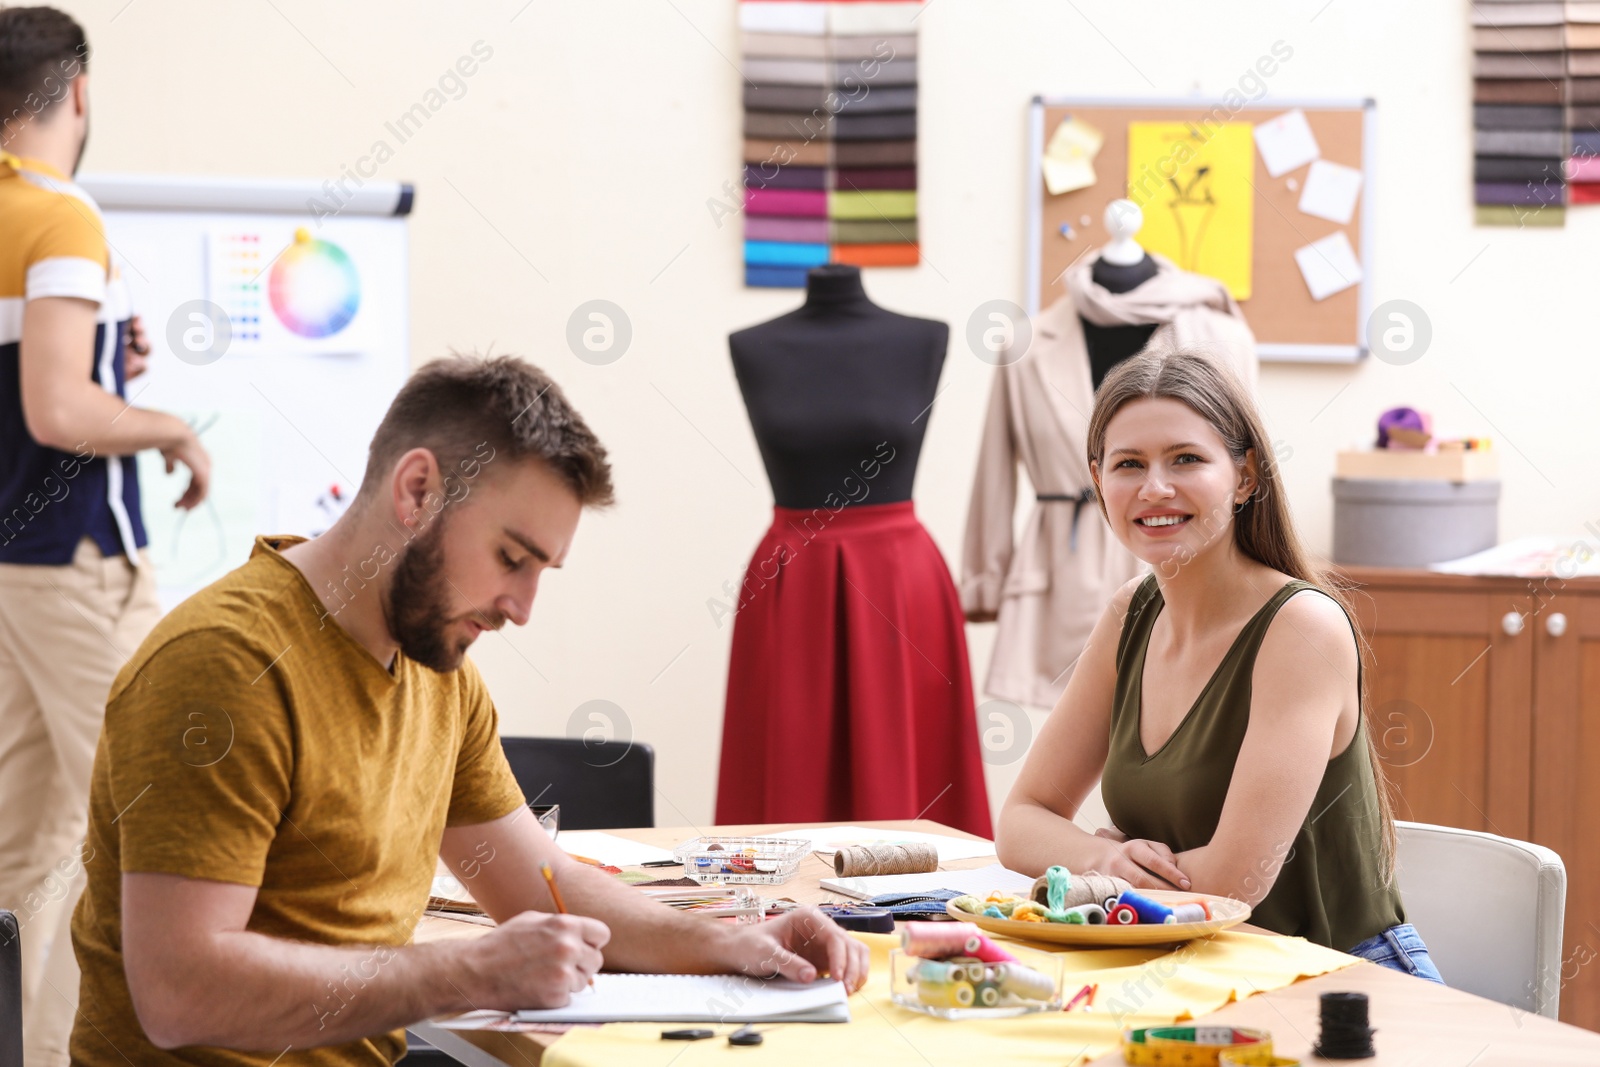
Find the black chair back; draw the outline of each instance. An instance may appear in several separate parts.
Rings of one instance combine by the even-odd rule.
[[[0,1067],[23,1067],[22,1011],[22,988],[20,934],[15,914],[6,910],[0,910]]]
[[[560,829],[605,829],[654,826],[653,747],[640,742],[602,741],[569,738],[501,737],[508,762],[530,805],[560,804]]]

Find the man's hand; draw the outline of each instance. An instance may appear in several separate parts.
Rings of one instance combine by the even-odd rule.
[[[739,928],[730,969],[758,978],[784,977],[808,983],[824,973],[842,982],[848,992],[856,992],[866,983],[870,953],[865,945],[849,936],[843,929],[814,907],[802,907],[779,918],[753,926]]]
[[[573,992],[584,989],[603,964],[602,949],[611,937],[608,927],[598,920],[581,916],[528,911],[515,916],[474,941],[466,962],[468,972],[462,993],[478,1008],[508,1010],[561,1007],[568,1003]]]
[[[190,430],[175,443],[161,448],[167,473],[172,473],[179,462],[190,470],[191,475],[190,484],[174,506],[187,510],[197,507],[205,498],[208,492],[211,472],[210,457],[196,435]]]
[[[125,380],[131,380],[147,372],[151,349],[140,316],[134,314],[129,321],[125,350]]]

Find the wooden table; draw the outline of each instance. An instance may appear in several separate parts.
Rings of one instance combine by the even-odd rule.
[[[1600,1035],[1361,961],[1342,970],[1248,998],[1202,1017],[1203,1022],[1270,1029],[1278,1055],[1298,1057],[1308,1063],[1332,1063],[1309,1058],[1318,1030],[1318,996],[1327,991],[1351,991],[1368,993],[1378,1056],[1358,1062],[1373,1067],[1521,1067],[1600,1064]],[[424,1024],[411,1028],[470,1067],[533,1067],[558,1034],[448,1031]],[[619,836],[669,849],[702,833],[753,835],[814,824],[657,828],[609,831]],[[834,872],[813,854],[807,856],[794,878],[779,887],[762,887],[764,893],[814,904],[845,901],[819,887],[820,879]],[[482,935],[486,927],[425,916],[416,933],[417,942]],[[862,826],[917,830],[963,837],[973,836],[928,820],[857,823]],[[975,868],[995,862],[992,857],[942,864],[942,869]],[[1112,1052],[1091,1062],[1096,1067],[1123,1063],[1120,1053]]]

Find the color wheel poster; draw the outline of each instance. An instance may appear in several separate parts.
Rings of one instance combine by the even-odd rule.
[[[208,297],[228,314],[232,335],[229,351],[266,354],[353,355],[372,350],[371,294],[363,291],[363,275],[356,253],[340,241],[305,228],[286,225],[279,227],[220,227],[209,230],[207,256]]]

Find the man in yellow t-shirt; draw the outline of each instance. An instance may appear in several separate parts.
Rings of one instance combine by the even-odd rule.
[[[443,359],[418,371],[396,397],[373,439],[364,481],[347,514],[314,540],[260,537],[250,561],[171,611],[128,663],[112,688],[94,768],[86,859],[88,887],[73,919],[73,941],[84,973],[71,1059],[87,1067],[180,1064],[391,1064],[404,1053],[403,1025],[451,1010],[560,1006],[599,969],[837,977],[854,990],[866,977],[866,950],[812,908],[760,926],[729,926],[660,907],[558,850],[528,812],[499,746],[495,708],[464,651],[481,632],[527,621],[540,577],[565,559],[582,509],[612,500],[606,452],[551,380],[527,363],[504,357]],[[440,855],[499,925],[481,938],[409,945]],[[556,915],[539,866],[549,861],[572,916]]]

